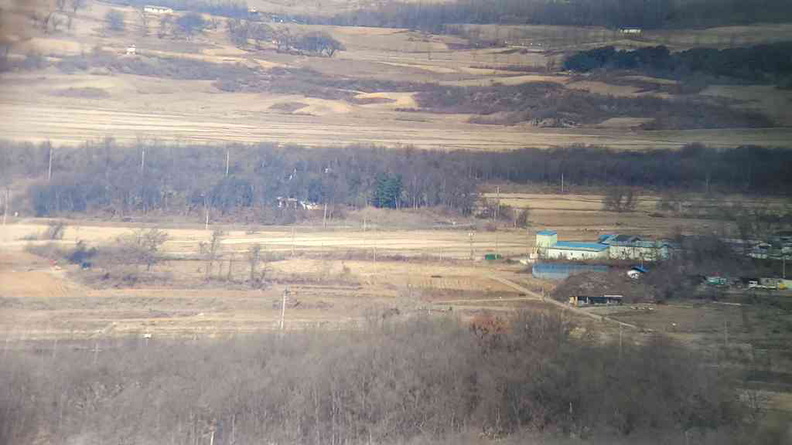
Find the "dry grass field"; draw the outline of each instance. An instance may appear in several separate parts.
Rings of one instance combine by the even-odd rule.
[[[447,311],[470,300],[483,309],[512,310],[531,300],[490,277],[497,275],[540,289],[542,284],[519,272],[519,265],[495,264],[457,260],[405,260],[389,258],[383,254],[375,261],[373,255],[350,260],[343,255],[318,252],[278,255],[267,247],[260,268],[268,284],[261,289],[251,289],[245,282],[250,270],[243,253],[235,254],[224,245],[222,251],[223,258],[214,265],[212,279],[206,280],[206,260],[182,259],[177,255],[152,270],[153,281],[144,281],[134,285],[106,284],[101,279],[64,264],[53,264],[7,244],[0,259],[0,298],[3,308],[0,327],[7,341],[54,338],[70,339],[151,334],[159,336],[205,336],[232,335],[276,329],[280,315],[280,303],[284,290],[288,290],[287,329],[299,329],[307,326],[350,327],[394,309],[406,314],[423,311]],[[180,239],[176,238],[166,247],[166,255],[180,253]],[[174,238],[184,234],[177,231],[168,231]],[[501,307],[505,298],[507,306]]]
[[[697,142],[723,147],[745,144],[784,146],[792,139],[788,109],[789,95],[768,88],[711,86],[701,94],[741,100],[746,108],[764,112],[783,126],[771,129],[734,129],[666,131],[642,131],[635,127],[644,121],[623,120],[573,128],[541,128],[525,124],[510,126],[469,124],[469,115],[403,111],[416,108],[412,91],[358,92],[358,99],[392,99],[347,101],[273,92],[231,92],[219,90],[212,80],[191,80],[133,75],[99,68],[67,74],[54,66],[41,70],[0,73],[0,113],[5,117],[0,124],[2,138],[72,144],[111,136],[125,142],[141,139],[200,142],[256,142],[264,140],[320,146],[362,143],[392,146],[408,144],[430,149],[505,150],[528,146],[553,147],[575,144],[596,144],[625,149],[666,148]],[[222,64],[271,68],[310,69],[330,79],[347,78],[387,81],[405,81],[463,86],[510,85],[540,81],[556,82],[572,89],[619,96],[646,95],[633,86],[608,84],[600,81],[574,81],[562,73],[529,74],[505,70],[508,66],[544,71],[549,59],[559,59],[557,53],[546,48],[550,41],[609,43],[609,34],[603,30],[556,27],[480,27],[485,38],[490,31],[510,41],[514,48],[465,49],[463,38],[397,29],[285,25],[293,32],[323,30],[347,46],[333,58],[282,54],[266,43],[261,50],[240,50],[232,45],[221,26],[189,40],[157,37],[157,20],[149,20],[148,35],[143,36],[138,13],[131,8],[115,7],[99,2],[92,2],[74,18],[73,28],[46,34],[29,30],[11,49],[10,58],[18,60],[35,53],[55,64],[64,57],[91,54],[96,48],[130,61],[164,57]],[[701,35],[751,35],[751,43],[773,40],[787,31],[782,25],[733,30],[705,30]],[[112,8],[124,12],[127,30],[123,33],[107,33],[102,17]],[[261,2],[260,11],[276,11],[320,7],[319,3]],[[357,7],[360,2],[321,3],[329,11]],[[659,43],[676,35],[648,36],[648,43]],[[129,44],[136,44],[138,56],[122,56]],[[682,41],[691,33],[680,32]]]
[[[278,52],[272,41],[237,49],[225,33],[225,18],[205,16],[220,25],[190,38],[158,37],[158,20],[144,24],[135,9],[89,0],[70,26],[46,33],[19,28],[12,32],[9,61],[42,63],[39,69],[22,68],[0,73],[0,139],[73,145],[110,137],[121,143],[150,142],[220,144],[270,141],[314,147],[360,145],[501,151],[527,147],[604,146],[626,150],[680,147],[694,142],[717,148],[751,144],[786,148],[792,140],[792,91],[769,86],[711,85],[696,93],[673,93],[676,81],[639,76],[585,78],[557,71],[565,52],[610,44],[624,49],[664,43],[676,51],[702,45],[723,47],[779,41],[792,33],[792,25],[763,25],[696,30],[651,31],[634,40],[602,28],[465,25],[468,35],[505,41],[505,47],[478,48],[459,35],[437,35],[404,29],[271,24],[294,33],[324,31],[346,46],[332,58]],[[645,189],[634,212],[603,212],[600,190],[583,188],[554,192],[551,185],[531,186],[514,184],[479,184],[483,200],[529,211],[527,229],[500,222],[464,217],[449,208],[344,210],[324,223],[307,209],[292,226],[251,226],[231,221],[233,211],[200,224],[193,208],[172,220],[160,213],[104,216],[76,215],[67,221],[62,238],[44,239],[52,220],[8,213],[0,227],[0,337],[4,355],[27,350],[56,359],[57,346],[91,349],[95,366],[99,352],[123,341],[225,339],[275,331],[354,330],[388,319],[407,320],[429,313],[470,324],[489,319],[494,327],[520,310],[561,311],[578,323],[571,336],[593,342],[629,337],[629,342],[642,345],[659,333],[755,374],[753,381],[775,410],[792,413],[789,340],[792,324],[786,302],[746,293],[726,295],[721,302],[674,300],[670,303],[579,309],[546,299],[559,283],[536,279],[519,260],[533,251],[537,230],[556,229],[561,240],[591,241],[608,232],[663,238],[682,233],[723,232],[734,229],[728,221],[657,211],[663,196]],[[585,92],[625,100],[653,97],[706,100],[766,114],[777,127],[647,131],[640,127],[653,118],[624,115],[571,127],[545,128],[538,122],[509,125],[476,125],[466,112],[420,109],[423,88],[510,86],[545,82],[569,95]],[[330,15],[378,4],[373,0],[247,0],[249,6],[268,13]],[[150,268],[123,257],[122,238],[148,227],[168,234]],[[789,209],[788,198],[689,195],[685,203],[700,210],[724,206]],[[81,243],[100,250],[93,263],[73,264],[46,251],[73,249]],[[113,10],[124,13],[125,32],[106,31],[104,16]],[[214,229],[223,231],[215,253],[209,251]],[[229,86],[222,82],[227,70],[243,80]],[[5,199],[29,184],[23,180],[11,185]],[[113,61],[105,66],[89,64],[91,57]],[[503,255],[498,260],[484,260],[487,254]],[[481,444],[497,440],[481,434]],[[134,43],[137,55],[124,54]]]
[[[594,240],[599,234],[619,232],[662,237],[678,232],[692,232],[708,225],[717,230],[719,221],[650,216],[657,198],[645,197],[635,213],[620,214],[601,211],[601,196],[524,193],[500,193],[501,202],[516,207],[531,207],[531,229],[500,228],[496,231],[476,230],[471,239],[465,220],[447,228],[394,228],[394,218],[370,214],[368,231],[353,220],[336,221],[327,228],[309,225],[257,228],[226,226],[159,225],[169,235],[162,252],[168,260],[156,266],[151,280],[130,285],[113,281],[107,283],[90,272],[79,272],[74,265],[53,264],[25,252],[27,246],[48,244],[35,239],[48,228],[44,220],[12,220],[0,229],[0,267],[0,293],[5,305],[2,327],[7,338],[96,335],[109,328],[117,335],[163,332],[169,335],[216,334],[273,329],[279,317],[278,301],[286,287],[299,303],[288,317],[290,329],[312,323],[334,325],[356,323],[373,314],[395,308],[406,313],[417,310],[498,311],[539,304],[536,297],[525,295],[495,278],[505,279],[538,293],[551,291],[555,284],[531,278],[519,263],[482,261],[485,253],[499,253],[508,258],[522,257],[533,249],[535,229],[554,228],[564,240]],[[67,248],[82,239],[91,246],[111,245],[117,238],[149,224],[70,221],[59,244]],[[261,269],[270,285],[258,291],[244,284],[249,274],[247,252],[254,243],[262,246]],[[206,280],[207,264],[201,245],[209,242],[214,228],[225,230],[219,252],[221,259],[213,267],[211,280]],[[733,195],[728,202],[751,202]],[[495,194],[484,194],[489,199],[495,199]]]

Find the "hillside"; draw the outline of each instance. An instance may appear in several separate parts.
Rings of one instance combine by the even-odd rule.
[[[0,90],[0,112],[13,118],[0,122],[0,132],[5,138],[34,141],[78,142],[110,136],[122,141],[153,139],[201,142],[216,141],[257,142],[263,140],[319,146],[361,143],[391,146],[408,144],[426,148],[457,148],[499,150],[531,146],[542,147],[593,144],[632,149],[679,146],[696,141],[714,146],[757,145],[784,146],[792,137],[792,118],[787,111],[792,92],[768,87],[710,85],[707,89],[628,75],[582,77],[558,71],[569,49],[614,44],[624,47],[663,43],[679,49],[697,45],[736,45],[774,41],[787,32],[785,25],[764,25],[696,31],[653,31],[633,40],[604,29],[539,26],[504,26],[484,25],[448,34],[433,34],[403,29],[328,26],[243,20],[241,24],[274,33],[272,38],[232,42],[228,29],[232,19],[204,14],[203,30],[185,34],[177,23],[189,13],[178,10],[166,20],[135,8],[90,1],[75,13],[41,8],[54,14],[46,27],[4,27],[4,41],[10,43]],[[475,103],[438,106],[437,96],[513,95],[515,89],[538,88],[546,99],[527,106],[488,107]],[[277,45],[277,35],[301,36],[323,32],[344,47],[331,57]],[[689,110],[704,118],[664,121],[662,110]],[[297,7],[284,2],[264,2],[254,5],[260,12],[277,13]],[[30,10],[4,13],[16,22],[29,20]],[[117,30],[107,28],[110,11],[123,19]],[[126,55],[129,46],[135,45],[135,55]]]

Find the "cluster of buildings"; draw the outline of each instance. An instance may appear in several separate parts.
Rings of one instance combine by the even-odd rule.
[[[162,6],[154,5],[145,5],[143,9],[144,13],[160,15],[174,14],[174,10],[171,8]]]
[[[658,261],[669,258],[672,247],[671,243],[661,240],[646,239],[635,235],[609,234],[600,236],[596,242],[559,241],[557,232],[552,230],[544,230],[536,233],[536,249],[535,256],[539,259],[584,260],[625,260]]]

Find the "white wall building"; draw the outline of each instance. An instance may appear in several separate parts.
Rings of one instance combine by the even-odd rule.
[[[153,5],[146,5],[143,10],[145,14],[146,13],[162,15],[165,14],[171,14],[174,12],[172,8],[165,7]]]
[[[557,232],[550,230],[544,230],[536,233],[536,254],[539,258],[575,260],[590,260],[605,259],[628,260],[657,261],[669,258],[671,246],[666,242],[651,240],[644,240],[637,236],[615,234],[602,236],[595,242],[559,241]]]

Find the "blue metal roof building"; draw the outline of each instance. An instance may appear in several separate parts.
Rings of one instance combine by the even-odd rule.
[[[559,241],[556,230],[543,230],[536,233],[536,253],[538,257],[543,258],[574,260],[593,260],[612,259],[654,261],[665,259],[669,257],[669,251],[672,247],[668,242],[645,239],[635,235],[615,234],[608,234],[600,235],[595,242]]]
[[[555,249],[561,249],[578,250],[596,252],[600,252],[608,249],[610,247],[605,244],[587,242],[565,241],[559,241],[552,247]]]
[[[588,272],[599,272],[601,273],[608,272],[609,267],[605,265],[575,264],[569,263],[540,263],[534,265],[532,269],[532,275],[537,278],[551,280],[563,280],[572,275]]]

